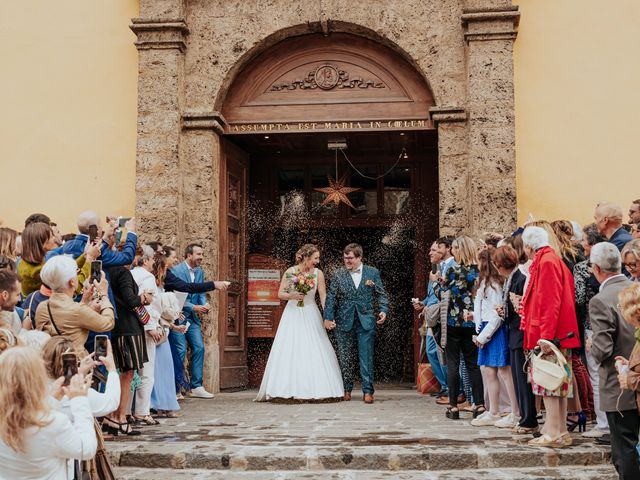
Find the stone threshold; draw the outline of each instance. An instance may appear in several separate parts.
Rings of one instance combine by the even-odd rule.
[[[392,479],[403,480],[500,480],[504,479],[533,480],[616,480],[618,477],[613,467],[609,466],[592,466],[584,467],[568,466],[553,468],[514,468],[469,470],[461,472],[441,471],[403,471],[383,472],[371,470],[313,471],[233,472],[226,470],[212,470],[198,469],[186,470],[164,469],[144,469],[132,467],[117,468],[115,473],[119,480],[180,480],[212,480],[216,479],[235,480],[297,480],[301,479],[326,480],[388,480]]]
[[[114,466],[175,469],[196,469],[238,471],[282,471],[349,470],[404,471],[458,471],[515,467],[540,469],[567,466],[577,467],[606,465],[610,463],[610,453],[592,444],[579,445],[564,449],[535,448],[516,445],[501,445],[491,448],[470,446],[461,448],[436,446],[428,447],[418,445],[404,446],[365,446],[354,448],[339,446],[334,448],[300,447],[281,446],[277,447],[235,446],[222,447],[198,442],[180,442],[145,444],[110,442],[106,448]]]

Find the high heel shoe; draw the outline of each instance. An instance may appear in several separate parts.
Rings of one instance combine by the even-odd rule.
[[[582,411],[578,412],[569,412],[567,415],[566,424],[568,432],[573,432],[577,427],[579,432],[586,432],[587,415]],[[578,417],[578,420],[573,420],[568,417]]]
[[[103,429],[106,424],[107,429],[107,433],[114,435],[122,434],[130,436],[137,436],[143,434],[138,430],[134,430],[128,422],[121,423],[107,417],[104,418],[108,422],[107,424],[103,423]],[[117,424],[117,427],[112,426]]]
[[[446,418],[448,418],[454,420],[459,420],[459,411],[457,407],[451,407],[451,406],[447,408],[446,413]]]

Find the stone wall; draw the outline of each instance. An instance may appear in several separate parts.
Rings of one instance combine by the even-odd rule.
[[[344,0],[268,0],[257,2],[242,0],[140,0],[140,18],[133,20],[132,30],[138,35],[139,63],[139,97],[137,175],[137,210],[141,234],[162,232],[162,239],[183,247],[194,239],[205,243],[207,277],[217,277],[220,148],[218,137],[222,120],[218,115],[228,89],[241,69],[256,56],[285,37],[314,32],[344,32],[366,36],[389,46],[409,61],[422,74],[431,87],[437,106],[430,112],[439,132],[440,231],[444,234],[477,233],[514,227],[516,216],[515,189],[515,153],[512,51],[519,15],[509,0],[420,0],[355,2]],[[214,299],[212,316],[204,328],[208,348],[205,382],[209,388],[218,389],[217,309]]]

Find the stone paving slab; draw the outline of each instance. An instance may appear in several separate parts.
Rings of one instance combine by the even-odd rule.
[[[419,395],[412,390],[395,388],[378,390],[375,405],[367,405],[355,398],[350,402],[305,404],[252,403],[255,392],[224,393],[211,400],[189,399],[182,402],[182,417],[174,419],[163,419],[161,425],[140,427],[144,433],[141,437],[119,437],[116,441],[108,442],[108,450],[115,465],[130,467],[240,471],[328,470],[391,471],[427,470],[456,472],[486,468],[551,468],[567,465],[600,465],[609,463],[609,451],[574,433],[574,447],[558,450],[533,448],[526,445],[527,436],[514,436],[507,430],[492,427],[478,428],[470,426],[471,414],[462,413],[463,420],[453,421],[444,418],[445,408],[435,404],[433,398]]]
[[[174,480],[213,480],[217,479],[234,480],[298,480],[302,479],[317,480],[389,480],[393,479],[402,480],[504,480],[508,479],[529,480],[617,480],[618,475],[608,466],[580,467],[571,466],[566,467],[539,469],[541,468],[518,468],[471,470],[462,472],[440,471],[425,472],[409,471],[402,471],[384,472],[368,470],[364,471],[284,471],[262,472],[233,472],[217,470],[194,470],[119,468],[115,471],[117,478],[121,480]]]

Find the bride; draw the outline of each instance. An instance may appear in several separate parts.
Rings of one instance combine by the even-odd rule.
[[[320,258],[320,254],[316,245],[306,244],[296,254],[296,265],[288,269],[282,279],[279,291],[279,299],[288,301],[279,324],[256,401],[266,401],[276,398],[308,400],[333,399],[343,398],[344,392],[342,378],[337,358],[323,325],[323,319],[315,300],[316,291],[324,308],[326,298],[326,286],[323,273],[317,268]],[[294,287],[294,280],[302,273],[310,289],[306,295],[297,291]]]

